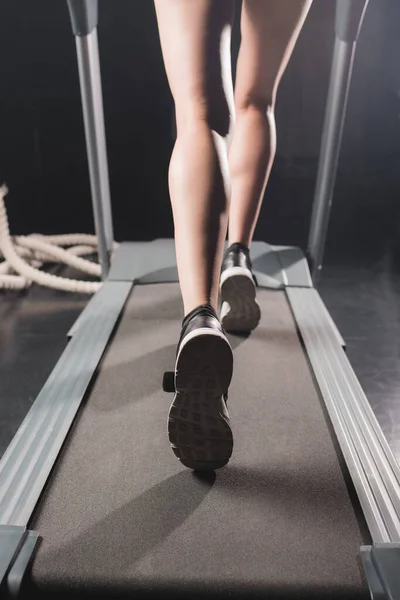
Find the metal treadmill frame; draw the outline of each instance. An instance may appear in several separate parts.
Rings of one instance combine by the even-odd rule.
[[[13,597],[17,597],[40,534],[28,529],[31,517],[91,380],[102,357],[131,290],[137,284],[178,281],[173,240],[120,244],[110,268],[113,236],[97,38],[97,0],[68,0],[77,51],[94,216],[104,283],[101,289],[89,302],[69,332],[69,343],[60,358],[0,462],[0,582]],[[400,593],[400,583],[396,564],[400,557],[400,470],[345,353],[345,344],[314,285],[320,271],[332,198],[356,43],[368,0],[336,0],[336,36],[309,239],[308,252],[313,278],[310,274],[307,261],[300,248],[274,247],[258,241],[252,245],[252,258],[259,285],[268,288],[285,290],[319,390],[329,415],[373,541],[373,546],[361,548],[362,561],[373,598],[396,598]]]

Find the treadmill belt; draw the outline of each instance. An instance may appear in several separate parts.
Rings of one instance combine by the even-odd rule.
[[[180,295],[177,283],[134,287],[116,332],[54,470],[31,525],[43,538],[32,567],[31,584],[45,593],[75,594],[170,597],[301,598],[370,598],[358,562],[359,548],[365,542],[345,482],[335,447],[284,292],[258,291],[263,316],[259,327],[249,338],[229,336],[234,349],[235,367],[228,403],[235,440],[233,456],[228,466],[214,474],[197,475],[180,464],[169,447],[166,428],[168,412],[172,397],[161,390],[162,373],[173,368],[182,315]]]

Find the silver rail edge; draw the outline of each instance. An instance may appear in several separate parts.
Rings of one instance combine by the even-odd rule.
[[[378,422],[333,328],[322,307],[323,303],[316,289],[287,288],[286,293],[302,339],[323,400],[325,404],[356,491],[374,543],[400,541],[400,468],[391,451]]]
[[[0,462],[0,525],[26,526],[29,521],[81,403],[87,388],[103,355],[106,346],[132,287],[131,282],[106,282],[90,302],[90,313],[86,313],[77,333],[71,339],[2,458]]]

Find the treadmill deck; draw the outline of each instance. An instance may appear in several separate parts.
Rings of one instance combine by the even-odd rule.
[[[34,560],[30,582],[43,591],[121,594],[146,593],[198,596],[220,595],[277,597],[369,598],[358,562],[359,548],[365,543],[347,489],[334,442],[284,292],[257,291],[263,315],[259,328],[248,338],[229,336],[234,350],[235,364],[228,405],[234,434],[234,453],[228,466],[212,475],[197,475],[181,465],[170,449],[166,431],[167,415],[172,398],[161,390],[162,373],[173,368],[182,315],[179,286],[172,283],[134,287],[114,336],[101,363],[94,384],[82,406],[30,525],[44,537]]]

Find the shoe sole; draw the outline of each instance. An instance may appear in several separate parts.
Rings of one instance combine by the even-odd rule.
[[[168,433],[173,452],[185,467],[195,470],[211,470],[221,468],[227,464],[231,456],[233,448],[233,437],[223,396],[227,391],[232,377],[233,367],[233,352],[224,334],[206,328],[193,331],[183,340],[176,362],[175,383],[176,394],[170,408],[168,422]]]
[[[247,269],[240,267],[232,267],[222,273],[220,286],[222,303],[221,312],[221,321],[224,328],[227,332],[245,333],[254,330],[259,323],[261,315],[260,307],[256,301],[256,287],[251,272]]]

